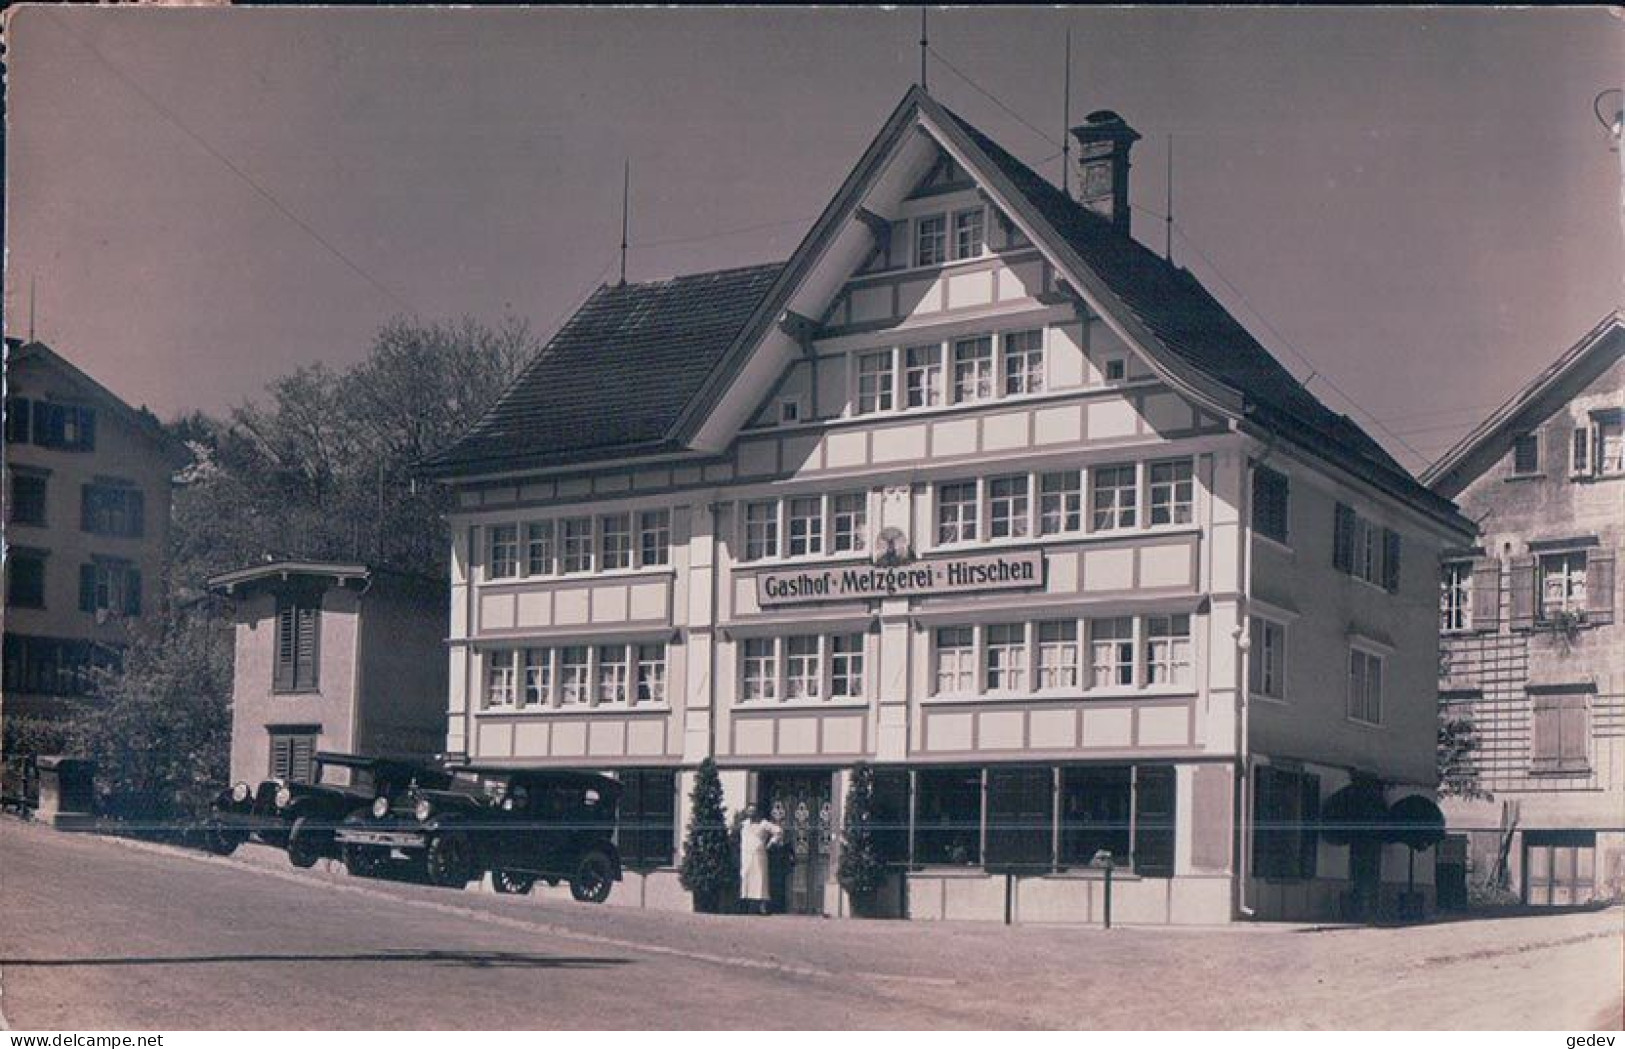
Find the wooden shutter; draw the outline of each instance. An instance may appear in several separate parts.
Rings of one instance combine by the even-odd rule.
[[[317,662],[319,638],[319,607],[314,604],[297,605],[296,626],[294,684],[295,689],[314,689],[318,683]]]
[[[125,604],[123,611],[126,615],[139,616],[141,611],[141,575],[139,571],[134,569],[127,569],[125,579]]]
[[[1559,727],[1558,738],[1558,763],[1561,768],[1572,770],[1583,770],[1589,767],[1587,740],[1587,709],[1586,696],[1582,694],[1557,696],[1558,702]]]
[[[1537,695],[1532,697],[1531,754],[1535,769],[1547,769],[1556,767],[1559,755],[1561,712],[1555,695]]]
[[[313,780],[313,759],[315,748],[315,737],[307,735],[298,735],[290,738],[290,765],[288,778],[293,782],[308,783]]]
[[[79,584],[79,606],[81,611],[92,613],[96,611],[96,567],[92,562],[80,565]]]
[[[6,415],[5,436],[8,443],[21,444],[28,443],[29,439],[31,402],[25,398],[15,398],[5,401]]]
[[[1593,453],[1595,429],[1588,425],[1580,425],[1573,431],[1570,449],[1570,476],[1590,476],[1594,470],[1594,457]]]
[[[1588,621],[1596,623],[1610,623],[1614,620],[1615,555],[1613,549],[1595,549],[1588,551],[1586,569],[1586,613]]]
[[[81,531],[94,534],[97,530],[95,522],[96,488],[90,484],[82,484],[81,489]]]
[[[296,646],[296,631],[295,626],[297,609],[292,601],[279,604],[276,620],[274,688],[283,691],[293,689]]]
[[[270,777],[274,779],[287,779],[291,766],[291,759],[292,741],[291,737],[285,734],[272,734],[269,767]]]
[[[1305,878],[1315,878],[1318,866],[1318,825],[1320,801],[1320,778],[1315,775],[1304,774],[1299,777],[1300,794],[1298,836],[1299,851],[1298,860],[1299,876]]]
[[[1392,594],[1399,590],[1400,578],[1401,538],[1398,532],[1385,528],[1383,532],[1383,587]]]
[[[1346,574],[1352,574],[1353,564],[1355,516],[1353,508],[1341,503],[1336,503],[1334,515],[1333,560],[1333,567]]]
[[[1531,629],[1534,623],[1536,606],[1535,573],[1536,562],[1533,557],[1514,558],[1510,570],[1511,603],[1509,619],[1512,629]]]
[[[1498,559],[1486,558],[1475,562],[1472,569],[1471,586],[1471,627],[1475,630],[1494,631],[1498,628],[1500,592],[1500,564]]]

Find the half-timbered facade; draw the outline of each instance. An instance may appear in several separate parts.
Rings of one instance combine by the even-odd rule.
[[[1358,780],[1395,797],[1433,790],[1434,590],[1438,549],[1466,541],[1468,526],[1353,425],[1320,405],[1186,273],[1146,250],[1128,235],[1127,169],[1134,133],[1113,113],[1096,113],[1076,133],[1085,143],[1084,200],[1076,203],[917,88],[903,100],[788,263],[600,288],[466,437],[426,465],[455,491],[448,750],[484,764],[612,769],[637,785],[636,819],[662,821],[675,845],[692,768],[708,755],[721,765],[731,807],[757,801],[785,824],[794,858],[775,891],[790,910],[841,912],[834,874],[842,795],[854,762],[874,765],[883,852],[896,866],[881,903],[912,917],[1100,921],[1108,856],[1117,921],[1195,922],[1335,912],[1352,887],[1349,848],[1321,844],[1312,827],[1319,801]],[[1378,855],[1359,872],[1372,899],[1405,877],[1402,860]],[[649,859],[643,898],[673,898],[672,849]]]

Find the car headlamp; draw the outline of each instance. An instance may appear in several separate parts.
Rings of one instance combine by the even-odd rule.
[[[251,795],[251,786],[246,782],[239,781],[233,785],[231,792],[231,797],[234,803],[242,803],[248,800]]]
[[[415,818],[419,821],[427,821],[433,813],[433,807],[431,803],[428,799],[420,799],[416,804],[414,811]]]
[[[388,814],[390,806],[389,799],[385,796],[377,796],[371,806],[371,813],[376,818],[382,819]]]
[[[292,793],[289,787],[285,785],[278,788],[274,799],[276,807],[280,809],[285,808],[291,803],[292,797]]]

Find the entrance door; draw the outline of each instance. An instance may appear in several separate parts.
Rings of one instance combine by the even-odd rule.
[[[1525,874],[1525,899],[1528,904],[1539,906],[1564,906],[1588,903],[1593,899],[1595,876],[1595,834],[1590,832],[1526,832],[1525,837],[1524,866]]]
[[[1381,884],[1382,844],[1378,839],[1365,835],[1354,837],[1350,844],[1350,863],[1351,895],[1348,918],[1357,921],[1366,921],[1375,917],[1379,906]]]
[[[828,875],[832,841],[832,776],[829,772],[763,773],[760,790],[769,818],[784,830],[784,847],[772,878],[773,904],[775,910],[795,914],[822,914],[824,904],[824,885]]]

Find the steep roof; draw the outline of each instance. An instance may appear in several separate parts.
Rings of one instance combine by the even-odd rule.
[[[1508,452],[1516,438],[1534,428],[1621,359],[1625,351],[1625,312],[1615,309],[1442,456],[1422,475],[1422,482],[1444,497],[1453,498]]]
[[[917,86],[909,91],[790,260],[780,265],[693,275],[662,282],[602,288],[568,323],[468,435],[424,464],[427,473],[444,477],[585,462],[600,456],[682,452],[704,415],[715,405],[767,329],[859,203],[889,154],[917,121],[929,121],[959,155],[958,160],[1004,204],[1037,244],[1058,259],[1062,276],[1125,328],[1159,374],[1208,408],[1266,437],[1281,438],[1462,530],[1467,525],[1450,504],[1421,485],[1353,421],[1327,408],[1270,355],[1191,274],[1159,257],[1062,192]]]
[[[469,432],[423,465],[432,473],[450,473],[527,461],[555,464],[588,459],[601,452],[623,454],[682,450],[671,432],[677,416],[734,340],[781,270],[781,263],[682,276],[663,281],[601,286],[564,325]]]

